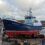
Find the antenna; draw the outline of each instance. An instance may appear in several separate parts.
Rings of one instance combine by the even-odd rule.
[[[32,16],[32,10],[31,12],[32,8],[30,8],[29,11],[29,16]]]

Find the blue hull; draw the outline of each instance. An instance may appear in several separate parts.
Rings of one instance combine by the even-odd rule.
[[[24,24],[13,21],[4,19],[3,21],[5,30],[11,30],[20,31],[24,31],[35,30],[41,30],[42,28],[42,26],[31,26]]]

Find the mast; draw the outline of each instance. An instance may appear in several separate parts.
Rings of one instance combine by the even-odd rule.
[[[32,16],[32,8],[30,8],[29,11],[29,16]]]
[[[28,12],[27,16],[25,16],[25,24],[29,25],[33,25],[32,20],[33,18],[31,9],[32,11],[32,9],[31,7]]]

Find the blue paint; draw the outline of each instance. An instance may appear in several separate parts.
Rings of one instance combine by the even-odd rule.
[[[32,26],[20,23],[13,21],[4,19],[3,21],[5,30],[13,30],[20,31],[24,31],[35,30],[41,30],[42,28],[42,26]]]

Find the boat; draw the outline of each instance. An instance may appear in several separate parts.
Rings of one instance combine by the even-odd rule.
[[[33,21],[32,20],[36,18],[32,16],[31,13],[32,13],[30,9],[30,13],[28,17],[27,15],[25,18],[25,22],[23,23],[21,23],[7,19],[3,19],[4,28],[3,32],[4,30],[5,34],[6,35],[10,38],[12,38],[16,37],[17,38],[16,36],[22,36],[22,34],[24,38],[25,34],[27,36],[38,35],[40,30],[42,30],[42,25],[37,26],[33,24]]]

